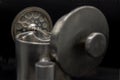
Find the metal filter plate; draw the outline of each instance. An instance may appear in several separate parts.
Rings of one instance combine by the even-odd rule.
[[[75,77],[79,77],[84,76],[96,68],[101,62],[104,56],[105,51],[107,46],[106,46],[108,41],[109,33],[108,25],[105,17],[101,11],[94,7],[90,6],[83,6],[75,9],[68,14],[60,18],[56,23],[52,31],[52,35],[51,40],[52,45],[55,46],[57,53],[57,60],[64,72],[71,76]],[[105,49],[102,54],[103,55],[100,55],[101,53],[97,54],[99,55],[101,56],[94,57],[95,56],[90,56],[85,48],[83,47],[85,38],[88,36],[90,37],[92,34],[90,33],[92,33],[96,32],[101,33],[96,35],[98,36],[96,37],[91,41],[91,40],[89,41],[93,43],[86,43],[89,44],[92,46],[94,46],[94,43],[98,43],[95,41],[100,41],[99,38],[105,42],[102,42],[106,44],[104,47]],[[96,53],[100,51],[98,47],[97,50],[99,51],[90,51]],[[95,48],[96,47],[90,48],[92,47],[88,48],[94,50]],[[82,42],[83,40],[83,44],[81,44]],[[105,41],[106,39],[106,43]],[[101,44],[103,45],[105,44]],[[98,46],[99,48],[99,45]],[[101,47],[102,49],[102,46]]]
[[[11,29],[13,40],[17,34],[24,32],[31,31],[35,31],[36,32],[38,37],[39,37],[38,34],[39,36],[39,32],[46,33],[46,34],[51,31],[52,27],[52,23],[51,19],[49,15],[46,11],[41,8],[37,7],[28,7],[26,8],[17,14],[17,15],[14,20],[12,24],[12,29]]]

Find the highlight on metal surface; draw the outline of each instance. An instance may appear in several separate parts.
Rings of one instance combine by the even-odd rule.
[[[11,29],[13,40],[17,34],[24,32],[31,31],[35,31],[36,33],[34,34],[38,37],[44,36],[48,36],[50,31],[51,31],[52,27],[52,21],[49,15],[46,11],[41,8],[37,7],[28,7],[22,10],[22,11],[18,13],[14,20],[12,24],[12,29]],[[41,34],[42,32],[42,36]]]

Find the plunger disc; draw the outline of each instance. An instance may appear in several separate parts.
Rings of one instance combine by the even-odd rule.
[[[58,61],[60,65],[63,70],[64,71],[71,76],[78,77],[84,76],[85,75],[89,72],[96,68],[101,62],[104,56],[105,51],[107,46],[106,47],[108,40],[109,35],[108,33],[109,31],[107,22],[105,17],[101,11],[94,7],[88,6],[82,6],[84,7],[79,7],[75,9],[68,14],[58,20],[54,27],[52,31],[52,35],[51,39],[53,46],[55,46],[57,53]],[[96,35],[98,36],[93,37],[93,38],[91,41],[93,43],[85,43],[86,41],[86,40],[90,41],[87,38],[89,38],[90,37],[92,33],[101,33]],[[94,43],[98,44],[97,43],[98,40],[98,43],[103,47],[105,47],[101,49],[104,50],[96,56],[91,56],[91,55],[96,54],[101,50],[98,49],[102,48],[98,45],[97,44],[97,49],[95,52],[96,47],[94,47]],[[92,49],[91,53],[94,52],[94,53],[90,55],[89,53],[88,49],[86,49],[85,44],[88,45],[91,45],[91,47],[87,46],[87,48],[91,49]],[[100,39],[99,41],[99,37],[100,35]],[[95,48],[90,48],[93,47]]]

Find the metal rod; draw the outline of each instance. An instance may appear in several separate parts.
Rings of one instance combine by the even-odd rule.
[[[54,80],[54,73],[55,67],[55,63],[50,61],[41,61],[35,64],[36,78],[38,80]]]

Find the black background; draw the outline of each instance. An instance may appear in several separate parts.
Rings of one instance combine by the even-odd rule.
[[[94,6],[101,10],[103,12],[107,19],[109,25],[110,33],[109,45],[104,59],[100,66],[105,67],[112,68],[116,68],[116,69],[120,68],[119,54],[120,54],[119,46],[120,41],[119,37],[120,29],[119,31],[120,23],[120,0],[0,0],[0,49],[0,59],[2,56],[2,60],[0,62],[0,71],[5,71],[11,69],[13,69],[13,67],[10,67],[14,65],[14,63],[8,64],[10,58],[11,60],[11,58],[15,59],[15,45],[13,39],[12,41],[11,30],[11,25],[13,20],[17,14],[19,12],[23,9],[30,6],[37,6],[42,8],[46,10],[50,15],[52,19],[54,26],[54,24],[59,18],[72,10],[77,7],[84,5],[89,5]],[[7,68],[3,68],[3,66],[5,67]]]

